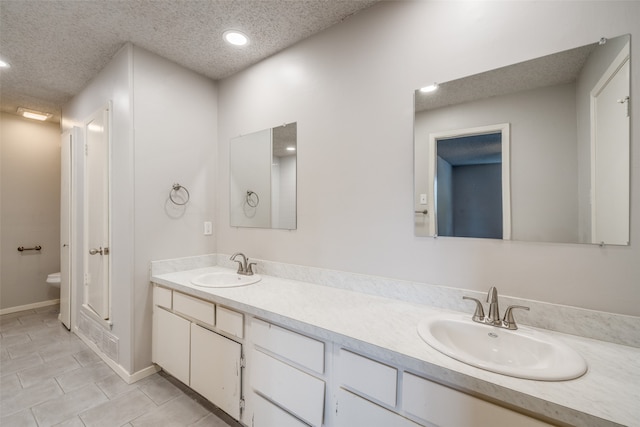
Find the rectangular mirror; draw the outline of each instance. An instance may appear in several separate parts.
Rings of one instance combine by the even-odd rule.
[[[442,236],[508,239],[524,241],[629,245],[630,158],[629,153],[630,35],[625,35],[441,84],[415,91],[414,152],[414,223],[416,236]]]
[[[296,179],[297,175],[297,122],[284,125],[233,138],[230,143],[230,225],[236,227],[244,227],[286,229],[296,229],[297,225],[296,211],[297,189]]]

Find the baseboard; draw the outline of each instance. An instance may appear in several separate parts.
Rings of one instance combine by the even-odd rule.
[[[128,372],[120,365],[111,359],[105,354],[100,349],[97,345],[88,338],[81,334],[79,330],[76,327],[74,333],[119,376],[128,384],[134,383],[148,376],[152,375],[161,369],[155,365],[150,366],[132,374]]]
[[[19,306],[0,309],[0,315],[9,314],[17,312],[30,310],[50,306],[55,305],[60,303],[60,299],[56,299],[52,300],[46,301]]]

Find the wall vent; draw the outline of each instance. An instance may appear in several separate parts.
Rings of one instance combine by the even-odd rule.
[[[79,317],[78,328],[79,332],[93,343],[108,357],[118,363],[119,347],[119,338],[108,331],[100,324],[85,314],[81,312]]]
[[[108,357],[118,363],[119,345],[119,341],[117,337],[107,331],[103,331],[103,336],[101,349]]]

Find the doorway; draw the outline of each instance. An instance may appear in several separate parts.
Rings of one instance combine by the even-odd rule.
[[[435,212],[435,220],[430,222],[432,235],[444,236],[507,239],[511,238],[509,123],[429,134],[429,156],[430,160],[429,187],[433,192],[429,212]]]

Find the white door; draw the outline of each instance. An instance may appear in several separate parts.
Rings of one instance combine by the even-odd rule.
[[[599,243],[627,245],[629,240],[629,92],[629,60],[628,51],[623,50],[592,92],[592,243]]]
[[[85,303],[99,316],[104,319],[109,319],[109,282],[110,278],[109,269],[109,146],[109,109],[105,108],[97,113],[87,122],[85,130],[86,138],[85,153],[86,157],[85,182],[85,270]]]
[[[71,327],[71,257],[70,251],[71,233],[71,151],[73,137],[71,131],[63,133],[61,143],[61,174],[60,239],[61,243],[60,258],[61,277],[60,292],[60,312],[59,319],[69,330]]]

